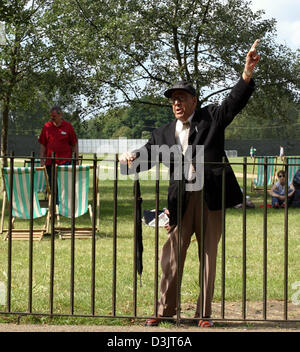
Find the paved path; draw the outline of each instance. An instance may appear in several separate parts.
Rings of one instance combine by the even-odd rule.
[[[266,325],[267,324],[253,324],[252,326],[248,326],[239,324],[229,324],[223,327],[205,328],[199,328],[195,326],[187,325],[183,325],[179,327],[174,326],[169,328],[161,327],[145,327],[141,325],[123,326],[87,325],[48,325],[16,324],[8,323],[6,324],[0,324],[0,332],[114,332],[118,333],[131,332],[145,332],[149,333],[158,332],[162,333],[167,332],[177,333],[184,332],[182,333],[199,332],[197,333],[206,332],[248,332],[300,332],[300,324],[290,324],[285,327],[279,326],[275,323]]]

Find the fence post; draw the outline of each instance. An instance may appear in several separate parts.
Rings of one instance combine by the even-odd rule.
[[[267,318],[267,175],[267,170],[268,166],[267,162],[267,158],[264,158],[264,198],[263,202],[264,204],[263,225],[263,319],[266,320]]]
[[[203,186],[200,196],[201,196],[201,212],[200,217],[201,221],[200,226],[200,310],[199,314],[201,319],[203,318],[203,314],[204,294],[204,268],[205,264],[204,255],[204,208],[204,187],[206,186]]]
[[[50,190],[51,194],[50,203],[51,225],[51,246],[50,269],[50,315],[54,314],[53,313],[54,288],[54,269],[55,245],[55,227],[56,205],[56,179],[55,158],[55,154],[53,151],[51,159],[51,188]]]
[[[158,254],[159,242],[159,230],[158,223],[159,201],[159,188],[160,168],[159,157],[157,154],[156,159],[156,171],[155,192],[155,269],[154,267],[155,279],[154,303],[155,311],[155,316],[159,315],[158,314],[158,270],[159,272],[158,264],[159,258]]]
[[[113,200],[114,204],[113,205],[113,274],[112,295],[113,293],[112,302],[112,311],[114,317],[116,314],[116,294],[117,266],[117,214],[117,199],[118,193],[117,195],[118,187],[118,154],[115,154],[114,165],[114,187]]]
[[[221,306],[221,315],[224,320],[225,314],[225,285],[226,267],[225,269],[226,264],[225,257],[226,247],[225,243],[226,237],[226,224],[225,219],[226,215],[226,211],[225,207],[226,201],[225,187],[226,181],[226,168],[225,157],[223,157],[222,160],[222,164],[223,168],[222,173],[222,284],[221,301],[222,299]]]
[[[29,290],[28,297],[28,310],[31,314],[32,310],[32,283],[33,277],[32,279],[33,265],[33,203],[34,195],[33,197],[34,189],[34,164],[35,159],[34,156],[34,152],[31,153],[30,166],[30,172],[31,170],[30,177],[30,218],[29,239],[29,279],[28,292]]]
[[[92,214],[92,250],[91,254],[92,258],[91,271],[91,281],[92,279],[91,288],[91,314],[94,315],[95,313],[95,273],[96,267],[95,269],[96,263],[95,257],[96,253],[96,221],[98,193],[98,189],[97,168],[97,158],[96,154],[94,154],[93,159],[93,193]]]
[[[136,318],[137,310],[136,302],[137,298],[137,226],[138,196],[137,190],[138,186],[138,176],[139,175],[135,174],[134,183],[134,232],[133,259],[133,314]]]
[[[177,224],[178,228],[177,247],[177,254],[176,252],[177,260],[177,293],[176,291],[177,298],[177,302],[176,323],[178,327],[180,323],[181,305],[181,266],[182,264],[180,259],[181,253],[181,246],[182,224],[182,204],[183,188],[184,184],[183,179],[183,169],[184,171],[183,162],[183,155],[181,154],[179,158],[180,175],[180,179],[178,180],[177,203]]]
[[[286,158],[285,159],[284,167],[285,171],[285,199],[284,220],[284,320],[288,320],[288,184],[289,176],[288,171],[289,173],[288,162]]]
[[[244,157],[243,166],[243,254],[242,259],[243,257],[243,292],[242,311],[244,321],[246,318],[246,297],[247,299],[246,292],[246,270],[247,266],[246,265],[247,253],[246,248],[247,240],[246,236],[247,232],[246,219],[246,208],[247,186],[247,159],[248,158]]]
[[[7,299],[7,311],[10,312],[11,310],[11,285],[12,253],[12,212],[13,206],[12,208],[13,200],[13,181],[14,159],[14,153],[12,150],[10,158],[10,167],[9,188],[9,213],[8,234],[8,272]]]
[[[72,316],[74,313],[74,288],[75,284],[74,280],[75,276],[75,195],[76,173],[76,164],[75,153],[73,153],[72,156],[72,193],[71,197],[72,201],[71,205],[72,209],[71,228],[71,269],[70,290],[70,309]]]

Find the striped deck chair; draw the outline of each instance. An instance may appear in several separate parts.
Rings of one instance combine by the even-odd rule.
[[[15,218],[26,220],[30,220],[30,201],[31,179],[31,167],[15,167],[13,170],[13,182],[12,211],[13,223],[14,225]],[[37,189],[40,179],[44,178],[46,183],[46,187],[49,195],[49,187],[47,181],[47,176],[45,167],[35,167],[34,170],[33,209],[33,220],[47,215],[45,224],[42,228],[33,230],[33,240],[41,240],[45,232],[48,230],[49,220],[48,203],[46,208],[41,207],[38,195],[38,189]],[[9,188],[10,176],[10,167],[6,167],[2,169],[2,174],[4,185],[4,192],[1,218],[0,233],[3,233],[3,229],[4,221],[6,200],[10,200]],[[29,229],[16,229],[12,228],[12,239],[17,240],[30,239],[30,234]],[[8,239],[8,230],[4,239]]]
[[[46,187],[46,179],[45,174],[44,172],[40,172],[38,175],[38,178],[36,188],[38,193],[44,193],[46,197],[47,192]],[[34,162],[34,166],[37,167],[41,167],[40,164],[40,159],[35,159]],[[30,167],[31,161],[29,160],[24,160],[24,167]]]
[[[271,188],[273,184],[275,179],[276,169],[277,157],[273,156],[255,156],[254,159],[253,171],[252,173],[253,175],[251,185],[251,191],[256,190],[263,190],[264,186],[264,164],[266,158],[267,166],[267,189]]]
[[[68,165],[58,165],[56,168],[56,172],[58,191],[58,203],[57,208],[59,237],[62,239],[71,237],[71,227],[65,228],[61,227],[60,216],[63,216],[68,218],[72,218],[72,166]],[[90,218],[92,221],[92,207],[88,202],[89,184],[90,170],[92,170],[94,166],[86,165],[78,165],[76,168],[75,197],[75,219],[85,214],[89,211]],[[75,234],[76,238],[87,238],[92,236],[92,226],[88,227],[75,227]],[[98,190],[97,192],[97,198],[98,196]]]
[[[285,157],[284,163],[285,161],[288,165],[288,182],[292,182],[293,180],[293,178],[297,170],[300,169],[300,157]]]

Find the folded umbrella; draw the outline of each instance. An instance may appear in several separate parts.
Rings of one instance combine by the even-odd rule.
[[[140,188],[140,184],[138,179],[136,179],[134,183],[134,187],[135,209],[135,234],[136,258],[136,262],[137,272],[140,276],[140,280],[143,269],[143,261],[142,257],[143,251],[142,227],[142,201]]]

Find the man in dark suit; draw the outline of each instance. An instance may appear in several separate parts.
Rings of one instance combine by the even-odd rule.
[[[244,70],[241,78],[224,100],[221,105],[209,105],[198,110],[196,92],[194,88],[189,82],[183,81],[178,82],[166,91],[165,95],[171,102],[175,120],[153,131],[151,136],[145,146],[134,152],[126,152],[120,157],[121,169],[122,173],[129,173],[138,172],[149,169],[153,165],[151,161],[156,160],[155,147],[167,146],[171,149],[175,144],[181,147],[182,154],[190,154],[184,176],[185,189],[182,193],[183,206],[182,207],[179,275],[181,281],[186,252],[191,240],[191,236],[195,233],[197,239],[200,259],[200,239],[201,229],[204,228],[204,258],[203,303],[202,319],[198,322],[198,327],[209,327],[214,325],[210,319],[216,269],[217,249],[221,234],[222,190],[222,176],[224,168],[221,164],[223,157],[227,160],[224,148],[224,135],[225,129],[245,106],[254,90],[253,71],[259,59],[256,49],[259,40],[256,40],[247,55]],[[170,183],[168,193],[168,206],[170,221],[168,228],[168,239],[162,248],[161,259],[162,274],[160,287],[161,295],[158,306],[158,317],[146,320],[146,325],[152,326],[158,325],[162,317],[171,317],[176,313],[177,303],[177,275],[178,267],[177,263],[178,223],[177,209],[178,181],[174,164],[176,157],[172,157],[166,162],[170,167]],[[226,207],[231,207],[242,202],[242,194],[232,169],[228,164],[225,168],[225,192]],[[204,201],[202,202],[202,192],[199,187],[193,187],[195,180],[193,173],[199,176],[196,171],[197,167],[197,146],[204,146]],[[199,293],[195,316],[200,318],[200,311],[201,297]],[[131,163],[131,169],[126,166]],[[203,212],[203,222],[200,221]]]

